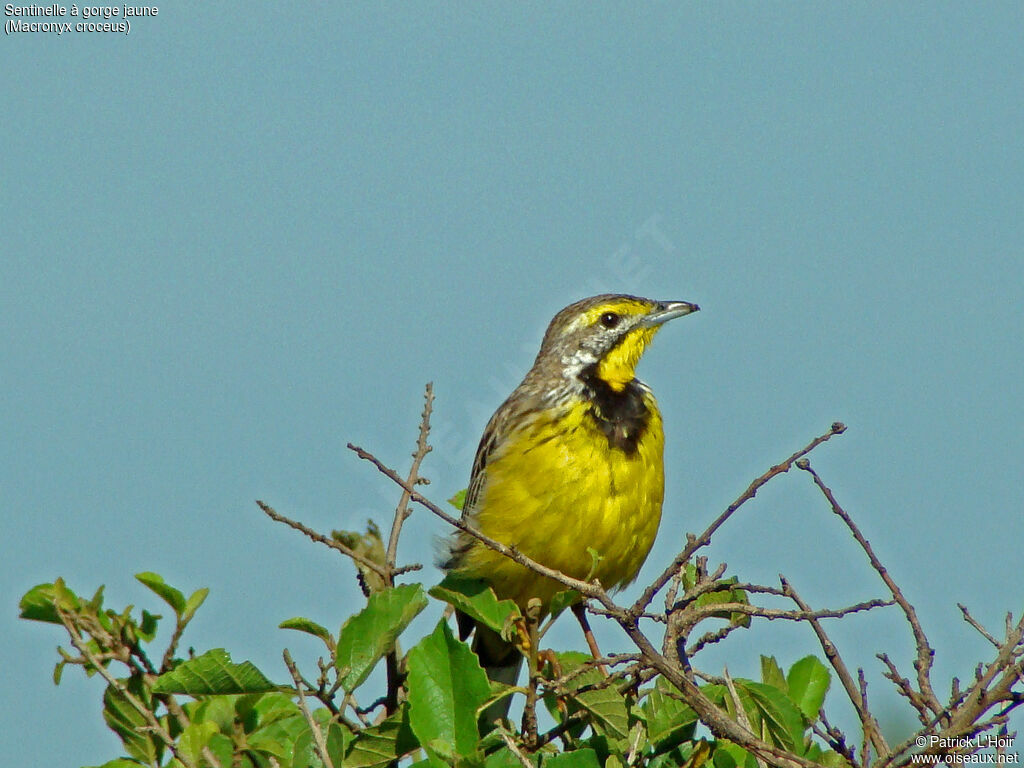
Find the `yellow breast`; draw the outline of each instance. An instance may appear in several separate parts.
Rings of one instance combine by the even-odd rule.
[[[651,416],[633,452],[613,447],[591,417],[586,403],[578,400],[553,413],[540,413],[511,436],[488,459],[485,479],[471,518],[481,531],[544,564],[576,578],[598,578],[605,588],[620,587],[634,580],[652,546],[660,520],[664,490],[662,421],[653,397],[646,391],[643,398]],[[477,542],[466,553],[458,569],[467,575],[486,579],[500,598],[512,598],[523,608],[531,597],[538,597],[547,605],[553,595],[565,587],[539,576]],[[600,558],[595,568],[587,549],[592,547]]]

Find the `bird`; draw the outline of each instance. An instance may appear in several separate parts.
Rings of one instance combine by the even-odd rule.
[[[579,300],[559,311],[549,323],[534,363],[522,381],[489,420],[478,445],[462,510],[462,520],[482,533],[551,568],[578,579],[598,579],[605,589],[618,589],[634,581],[653,544],[660,523],[664,493],[663,422],[652,390],[634,376],[637,363],[664,322],[698,311],[698,305],[682,301],[658,301],[626,294],[603,294]],[[499,599],[512,599],[524,613],[532,597],[540,600],[541,616],[546,615],[553,596],[566,588],[495,551],[465,531],[454,532],[440,565],[446,572],[487,583]],[[514,685],[523,655],[514,645],[483,625],[475,627],[473,647],[489,679]],[[472,619],[460,613],[459,626],[463,641],[474,630]],[[492,721],[508,713],[507,698],[489,711]]]

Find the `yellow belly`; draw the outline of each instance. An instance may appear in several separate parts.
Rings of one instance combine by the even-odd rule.
[[[514,435],[489,458],[485,479],[471,519],[484,534],[513,547],[539,562],[577,578],[597,578],[606,589],[622,586],[634,580],[651,548],[660,522],[664,486],[662,421],[652,395],[645,396],[651,417],[634,453],[611,447],[606,436],[597,428],[583,403],[572,404],[555,422],[541,415]],[[459,572],[489,581],[499,598],[511,598],[524,608],[531,597],[539,597],[545,605],[564,586],[536,574],[475,541],[460,563]],[[600,559],[595,568],[587,548],[595,549]]]

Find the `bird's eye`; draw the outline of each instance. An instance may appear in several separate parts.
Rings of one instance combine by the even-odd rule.
[[[620,317],[617,313],[611,312],[604,312],[600,318],[600,323],[606,328],[611,329],[616,327],[620,321]]]

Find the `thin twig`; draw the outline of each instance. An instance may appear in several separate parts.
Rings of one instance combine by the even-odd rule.
[[[743,705],[734,683],[726,666],[723,670],[723,678],[731,699],[735,708],[737,721],[753,734],[754,730],[753,726]],[[759,768],[767,768],[765,761],[759,756],[754,756]]]
[[[298,696],[298,702],[302,713],[311,731],[315,744],[316,750],[326,768],[335,768],[328,752],[326,741],[318,723],[314,719],[305,701],[304,688],[304,682],[288,650],[284,648],[283,655],[284,661],[293,679]]]
[[[943,707],[933,690],[930,679],[930,670],[933,662],[934,654],[922,627],[915,610],[875,554],[870,544],[850,516],[839,504],[830,488],[826,486],[808,460],[804,459],[796,463],[798,468],[810,474],[815,484],[826,498],[834,514],[841,518],[867,556],[872,566],[889,589],[894,599],[902,610],[911,628],[915,640],[917,655],[914,665],[917,671],[918,688],[926,704],[935,714],[943,712]]]
[[[497,728],[500,736],[510,751],[518,760],[524,768],[534,768],[533,764],[514,741],[512,737],[502,724],[498,723]]]
[[[679,569],[699,548],[710,544],[713,534],[745,503],[756,496],[758,490],[776,475],[788,472],[796,461],[836,435],[842,434],[847,428],[840,422],[834,422],[827,433],[815,438],[806,446],[781,463],[772,467],[762,475],[753,481],[743,493],[697,537],[689,537],[688,543],[672,562],[644,591],[630,609],[631,613],[639,614],[644,611],[654,597],[665,585]]]
[[[817,724],[812,726],[813,731],[823,738],[832,748],[835,751],[843,757],[852,768],[856,768],[856,762],[853,748],[848,746],[845,734],[838,728],[832,725],[827,718],[823,708],[819,710],[820,729]]]
[[[957,606],[962,613],[964,620],[973,627],[998,650],[1001,645],[998,640],[985,629],[978,621],[973,618],[964,604],[958,602]]]
[[[747,603],[711,603],[699,606],[692,606],[689,610],[701,620],[709,616],[724,613],[738,613],[769,620],[809,621],[818,619],[841,618],[854,613],[895,605],[894,601],[888,600],[874,599],[840,609],[806,610],[794,611],[768,608]]]
[[[175,628],[171,638],[161,660],[160,673],[166,672],[170,670],[177,647],[186,625],[182,620],[180,616],[177,616]]]
[[[865,738],[869,737],[878,755],[888,755],[889,747],[881,732],[880,726],[872,714],[863,707],[859,689],[834,644],[828,636],[818,618],[808,618],[807,620],[816,636],[827,659],[837,674],[849,699],[857,712]],[[811,613],[810,606],[798,595],[786,578],[780,575],[780,582],[785,593],[803,612]]]
[[[597,599],[608,607],[615,607],[604,589],[596,582],[592,583],[568,576],[560,571],[548,567],[536,561],[517,550],[489,537],[462,519],[451,515],[418,492],[392,469],[388,467],[374,455],[354,444],[348,442],[347,447],[363,459],[374,465],[380,472],[409,493],[409,497],[412,502],[419,504],[452,526],[467,533],[491,549],[502,554],[517,563],[537,573],[578,591],[585,597]]]
[[[901,674],[895,664],[886,653],[878,653],[877,657],[888,669],[882,674],[895,685],[899,693],[906,698],[918,713],[918,717],[926,728],[930,727],[937,717],[927,706],[919,693],[913,688],[908,679]]]
[[[171,735],[161,724],[153,712],[134,695],[121,680],[116,679],[107,668],[91,651],[66,611],[59,605],[55,605],[57,613],[68,634],[73,645],[99,674],[146,720],[147,728],[158,736],[173,756],[189,768],[196,768],[194,762],[181,752]]]
[[[422,461],[432,448],[427,442],[430,430],[430,420],[434,396],[432,382],[428,382],[425,387],[424,403],[415,452],[412,455],[413,461],[407,477],[407,485],[411,487],[426,482],[425,478],[421,478],[418,473]],[[389,586],[393,586],[393,574],[396,563],[398,542],[404,521],[411,515],[410,503],[410,492],[404,489],[395,511],[385,558],[385,583]]]
[[[717,630],[707,632],[686,649],[687,656],[691,658],[708,646],[722,641],[735,631],[741,629],[745,629],[744,624],[734,624],[730,623]]]
[[[331,538],[319,533],[299,522],[278,513],[267,504],[260,500],[256,500],[257,504],[267,516],[278,522],[285,524],[302,533],[312,540],[325,545],[342,553],[375,572],[383,578],[385,574],[385,567],[360,553]],[[418,570],[421,566],[407,568],[407,570]]]
[[[432,382],[425,385],[424,404],[415,451],[412,455],[413,460],[406,481],[407,486],[411,488],[419,484],[427,484],[427,480],[419,476],[419,468],[424,458],[433,449],[427,442],[430,430],[430,417],[432,412],[433,394]],[[409,506],[410,493],[404,489],[395,510],[385,557],[383,579],[386,587],[393,587],[396,571],[397,549],[402,528],[405,521],[413,512]],[[397,642],[387,655],[385,661],[387,683],[386,710],[389,715],[397,711],[403,674],[401,667],[401,649]]]
[[[592,583],[573,578],[539,563],[510,547],[487,536],[468,523],[447,513],[406,483],[403,478],[372,454],[349,442],[348,447],[361,458],[371,463],[384,475],[409,492],[411,501],[424,507],[454,527],[467,533],[491,549],[539,574],[578,591],[583,596],[597,600],[605,609],[617,612],[614,619],[623,629],[640,651],[645,663],[661,674],[686,697],[687,702],[715,735],[735,742],[759,756],[770,757],[773,764],[785,768],[800,766],[807,768],[817,768],[813,762],[763,740],[733,720],[703,693],[696,684],[654,647],[639,627],[636,619],[631,612],[616,605],[596,580]],[[835,423],[832,433],[814,442],[799,456],[843,429],[841,424]],[[678,563],[665,579],[670,578]],[[784,471],[779,468],[774,474]]]
[[[863,668],[858,668],[858,684],[860,696],[860,703],[862,711],[866,712],[870,712],[867,695],[867,680]],[[861,762],[865,767],[870,765],[870,752],[871,744],[870,735],[867,729],[864,729],[862,733]]]

